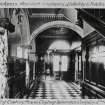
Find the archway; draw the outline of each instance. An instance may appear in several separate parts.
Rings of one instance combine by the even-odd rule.
[[[35,39],[37,35],[46,30],[53,27],[63,27],[68,28],[74,31],[79,35],[82,37],[83,37],[83,30],[78,26],[70,22],[66,21],[51,21],[53,22],[49,22],[43,25],[42,25],[33,32],[30,39],[29,44],[29,46],[31,42]]]
[[[83,30],[78,26],[70,22],[66,21],[51,21],[53,22],[49,22],[43,25],[42,25],[33,32],[30,39],[29,44],[30,45],[32,46],[31,52],[32,50],[32,52],[35,51],[34,53],[36,53],[36,45],[35,38],[36,40],[39,34],[40,37],[40,34],[49,29],[55,27],[63,27],[71,30],[75,32],[75,34],[76,32],[78,36],[83,37]],[[33,56],[28,58],[32,58],[32,59],[35,57],[32,57],[36,55],[31,54],[28,56]],[[66,59],[64,56],[62,59]],[[37,53],[36,56],[38,56]]]

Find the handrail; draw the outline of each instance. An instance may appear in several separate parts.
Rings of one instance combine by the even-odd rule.
[[[99,19],[98,19],[94,16],[89,13],[83,9],[78,9],[79,12],[81,17],[89,24],[97,30],[100,34],[102,36],[105,38],[105,22]]]
[[[105,96],[105,91],[101,89],[96,86],[92,85],[89,83],[85,83],[83,84],[89,87],[89,88],[97,93],[102,95]]]
[[[63,14],[64,15],[62,16],[70,22],[72,22],[70,18],[69,18]]]

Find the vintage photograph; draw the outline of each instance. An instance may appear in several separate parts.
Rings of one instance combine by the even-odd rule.
[[[0,8],[0,98],[2,99],[6,98],[7,99],[104,99],[105,97],[105,9],[99,9],[101,8],[96,9],[82,8],[26,8]]]

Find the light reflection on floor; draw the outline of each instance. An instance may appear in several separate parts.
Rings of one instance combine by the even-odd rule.
[[[72,82],[68,83],[62,80],[55,80],[48,77],[46,77],[46,80],[43,78],[39,85],[38,89],[35,89],[35,86],[31,92],[30,96],[28,97],[31,99],[81,99],[81,92],[79,86],[78,86],[74,83]]]

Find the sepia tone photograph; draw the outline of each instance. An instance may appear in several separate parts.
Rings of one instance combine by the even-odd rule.
[[[0,99],[104,99],[105,97],[105,9],[101,9],[77,8],[0,8]]]

